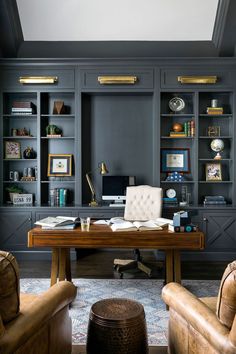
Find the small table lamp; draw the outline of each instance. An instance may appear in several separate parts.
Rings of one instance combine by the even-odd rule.
[[[99,170],[99,173],[102,175],[104,175],[108,173],[107,167],[106,166],[104,162],[100,162],[98,165],[98,168],[94,170],[87,173],[86,172],[86,177],[91,193],[91,200],[89,204],[89,206],[98,206],[98,202],[97,204],[95,193],[95,189],[90,177],[91,174],[97,170]]]

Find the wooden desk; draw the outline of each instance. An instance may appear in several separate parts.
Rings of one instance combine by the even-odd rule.
[[[173,281],[181,283],[181,271],[180,250],[202,250],[204,247],[204,235],[202,232],[182,233],[175,233],[167,230],[155,231],[131,231],[113,232],[108,225],[91,225],[89,232],[82,232],[80,227],[73,230],[43,230],[39,227],[33,229],[28,232],[28,247],[52,247],[51,286],[58,281],[67,279],[71,281],[70,252],[70,248],[128,248],[133,249],[137,248],[144,249],[155,249],[164,250],[166,255],[166,283]]]

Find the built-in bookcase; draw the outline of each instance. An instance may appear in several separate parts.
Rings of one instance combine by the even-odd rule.
[[[233,93],[230,91],[208,91],[194,90],[186,92],[177,90],[173,92],[161,92],[161,99],[160,130],[161,133],[160,140],[161,149],[189,149],[190,167],[189,173],[183,173],[184,181],[166,181],[167,173],[162,173],[160,168],[160,182],[165,194],[166,190],[171,188],[175,190],[178,201],[181,201],[182,186],[186,186],[188,193],[190,193],[190,206],[202,206],[206,195],[210,195],[215,196],[220,195],[224,196],[227,206],[235,205],[234,188],[234,132],[233,101]],[[180,136],[176,137],[170,136],[174,124],[177,123],[181,124],[184,130],[185,124],[190,121],[194,121],[194,133],[187,136]],[[219,180],[207,180],[207,174],[206,169],[209,164],[216,164],[220,165],[221,173]],[[224,147],[220,154],[222,159],[218,160],[214,159],[216,153],[211,148],[211,142],[215,139],[219,139],[223,141]],[[185,107],[178,112],[171,111],[169,104],[170,100],[175,97],[181,98],[185,102]],[[207,108],[211,106],[212,100],[217,100],[217,106],[223,108],[222,114],[211,114],[207,113]],[[210,126],[216,130],[215,134],[209,133]]]
[[[37,91],[23,92],[15,92],[3,92],[2,97],[2,169],[2,204],[6,204],[10,203],[9,194],[6,189],[10,186],[17,186],[21,188],[23,192],[33,194],[34,205],[42,206],[46,206],[50,205],[50,190],[64,188],[68,190],[66,206],[74,205],[75,191],[75,153],[77,132],[75,128],[75,95],[74,91],[46,92]],[[48,154],[68,154],[72,155],[72,175],[67,177],[48,177]],[[13,102],[31,102],[35,108],[31,114],[22,112],[18,113],[12,112]],[[20,155],[15,158],[9,158],[6,154],[6,142],[18,143],[13,145],[19,147]],[[48,137],[46,131],[47,125],[55,125],[62,130],[61,137]],[[55,101],[63,101],[65,109],[62,114],[54,114],[53,110]],[[35,153],[34,158],[25,159],[24,152],[27,147],[31,147]],[[27,169],[31,169],[31,173],[35,178],[31,181],[21,179],[25,174]],[[23,129],[28,133],[25,136],[19,135],[19,131]]]

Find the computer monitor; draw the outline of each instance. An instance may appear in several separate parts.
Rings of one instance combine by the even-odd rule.
[[[134,186],[135,184],[135,177],[133,176],[103,176],[102,183],[102,200],[108,201],[112,201],[113,202],[109,205],[112,206],[119,206],[126,205],[122,202],[126,199],[126,187],[129,186]]]

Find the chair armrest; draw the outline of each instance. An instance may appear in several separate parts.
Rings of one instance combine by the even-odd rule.
[[[215,313],[207,307],[204,303],[182,286],[176,283],[169,283],[163,288],[162,293],[162,297],[165,302],[169,307],[175,311],[186,320],[186,322],[190,325],[197,331],[215,348],[220,352],[224,353],[226,348],[228,349],[227,353],[235,353],[235,346],[230,342],[228,338],[229,334],[229,330],[225,326],[221,324]]]
[[[24,343],[49,321],[56,313],[72,302],[76,295],[77,289],[73,284],[67,281],[61,281],[53,286],[43,293],[37,296],[30,304],[25,306],[22,313],[20,312],[19,316],[5,325],[5,332],[0,340],[0,352],[4,349],[3,353],[13,352],[21,345]]]

